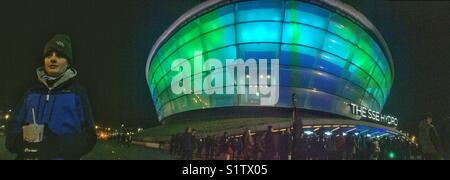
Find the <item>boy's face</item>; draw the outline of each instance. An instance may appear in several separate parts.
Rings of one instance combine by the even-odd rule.
[[[60,75],[65,72],[68,66],[67,59],[63,57],[56,52],[51,52],[45,56],[44,63],[46,73],[50,76],[51,76],[55,77]]]

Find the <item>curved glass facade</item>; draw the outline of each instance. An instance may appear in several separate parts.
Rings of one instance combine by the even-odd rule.
[[[179,58],[188,59],[193,65],[194,57],[194,51],[202,51],[203,61],[212,58],[220,59],[225,65],[225,59],[279,59],[280,66],[279,73],[279,100],[275,107],[291,107],[291,93],[297,93],[297,107],[307,109],[328,112],[350,117],[347,103],[353,103],[362,105],[380,112],[389,94],[392,83],[392,71],[386,56],[376,41],[356,23],[337,13],[319,6],[299,1],[243,1],[224,5],[211,10],[185,23],[172,33],[157,50],[150,60],[147,79],[155,106],[160,120],[171,115],[192,110],[236,106],[259,106],[259,96],[248,94],[241,95],[235,94],[227,95],[215,94],[211,95],[199,94],[176,95],[171,92],[171,80],[178,73],[171,70],[172,62]],[[191,75],[192,84],[196,79],[205,77],[208,72]]]

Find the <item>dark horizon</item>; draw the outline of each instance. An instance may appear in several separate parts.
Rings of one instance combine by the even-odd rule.
[[[150,50],[157,38],[182,14],[203,1],[200,0],[175,0],[160,2],[142,0],[115,2],[105,1],[83,2],[63,0],[42,2],[26,1],[7,2],[0,9],[1,20],[4,24],[0,31],[0,63],[3,68],[0,75],[2,86],[0,90],[0,110],[5,110],[17,104],[21,97],[36,80],[35,70],[42,62],[42,51],[47,40],[56,33],[68,33],[72,38],[74,50],[74,66],[79,72],[79,82],[87,88],[93,108],[95,119],[100,126],[117,127],[123,123],[133,127],[150,127],[157,124],[157,117],[145,79],[145,64]],[[450,51],[446,48],[450,47],[450,11],[450,2],[407,2],[346,0],[346,2],[366,16],[379,30],[385,39],[391,51],[395,66],[395,77],[391,93],[384,108],[383,113],[397,116],[400,121],[400,128],[412,129],[423,113],[432,112],[437,124],[450,115]],[[58,8],[50,10],[53,6]]]

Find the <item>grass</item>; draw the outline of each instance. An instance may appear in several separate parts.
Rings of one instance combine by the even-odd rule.
[[[130,147],[111,141],[99,141],[93,151],[88,154],[81,159],[86,160],[170,160],[171,158],[167,152],[150,149],[139,146],[134,145],[130,145]]]
[[[143,132],[137,135],[138,139],[158,141],[161,140],[165,140],[169,139],[171,135],[185,132],[186,127],[190,127],[196,129],[199,134],[208,133],[215,133],[225,131],[231,132],[234,129],[241,129],[247,127],[249,128],[271,124],[275,124],[289,122],[289,119],[259,118],[242,118],[240,119],[232,119],[213,121],[198,121],[190,122],[170,123],[166,124],[156,127],[144,130]]]
[[[4,137],[2,133],[0,133],[0,160],[11,160],[15,159],[15,155],[8,152],[6,148],[5,147],[5,135]]]
[[[117,143],[112,141],[98,141],[96,147],[92,151],[82,158],[84,160],[170,160],[171,156],[167,152],[150,149],[145,148],[140,146],[132,145],[129,147]],[[0,135],[0,160],[11,160],[15,159],[15,155],[8,152],[4,146],[5,142],[5,137],[2,135]]]

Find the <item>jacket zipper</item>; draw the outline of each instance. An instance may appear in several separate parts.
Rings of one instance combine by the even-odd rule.
[[[49,88],[48,92],[46,96],[46,102],[49,102],[50,98],[50,93],[52,89],[53,88]]]
[[[50,99],[50,95],[52,88],[49,88],[46,95],[44,96],[46,96],[44,105],[43,112],[42,121],[44,121],[44,118],[46,114],[47,110],[47,105]]]

